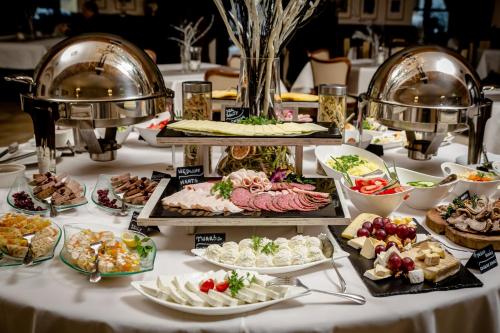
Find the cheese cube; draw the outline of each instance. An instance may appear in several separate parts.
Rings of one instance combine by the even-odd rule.
[[[361,236],[363,237],[359,237],[351,239],[347,242],[347,244],[355,249],[359,249],[362,248],[367,238],[366,236]]]
[[[390,270],[385,267],[381,265],[376,265],[374,269],[375,276],[376,275],[382,277],[384,277],[388,275],[391,275],[391,270]]]
[[[423,250],[419,250],[415,258],[418,260],[423,260],[425,259],[425,255],[427,254],[431,254],[431,250],[429,249],[425,249]]]
[[[408,272],[408,277],[410,281],[411,284],[418,284],[423,282],[424,280],[424,273],[422,269],[415,269],[413,270]]]
[[[430,248],[432,252],[433,253],[437,254],[441,257],[439,258],[445,258],[445,253],[444,249],[443,249],[439,246],[437,246],[431,245]]]
[[[424,257],[424,264],[428,266],[434,266],[438,265],[440,260],[440,256],[438,254],[434,253],[426,253]]]
[[[369,269],[371,270],[367,270],[364,274],[364,276],[371,280],[377,281],[375,280],[381,280],[387,278],[391,276],[391,274],[386,275],[382,276],[380,276],[376,275],[375,270],[376,269]]]

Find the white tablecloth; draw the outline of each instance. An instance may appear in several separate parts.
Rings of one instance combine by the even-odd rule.
[[[480,78],[483,79],[487,77],[490,71],[497,72],[495,73],[500,73],[500,49],[485,49],[482,53],[480,60],[477,66],[476,70]]]
[[[29,70],[34,69],[46,52],[53,46],[65,38],[49,38],[47,39],[43,39],[31,41],[5,42],[0,42],[0,68],[10,69]]]
[[[348,78],[347,93],[351,95],[358,95],[367,91],[370,81],[377,69],[379,65],[373,65],[373,61],[370,59],[356,59],[351,61],[351,70]],[[308,92],[315,87],[314,86],[312,68],[310,62],[308,62],[299,74],[291,89],[292,92]]]
[[[164,308],[145,299],[130,287],[132,280],[153,279],[159,274],[174,274],[209,270],[215,267],[191,256],[188,251],[193,245],[193,237],[187,235],[184,228],[161,227],[162,234],[152,236],[159,249],[154,271],[131,277],[105,279],[97,284],[90,284],[85,276],[66,267],[57,256],[52,260],[29,268],[0,268],[0,333],[48,332],[86,332],[275,332],[406,332],[500,332],[500,281],[497,268],[479,276],[485,287],[432,293],[376,298],[371,296],[346,257],[337,261],[341,273],[347,281],[349,292],[363,294],[368,302],[362,306],[347,304],[335,297],[315,293],[262,310],[241,315],[217,317],[205,317],[180,313]],[[91,161],[86,154],[64,158],[57,166],[59,172],[68,172],[92,189],[98,173],[114,174],[127,171],[142,175],[150,175],[152,170],[164,171],[171,158],[169,150],[162,148],[153,148],[137,140],[133,134],[119,151],[117,160],[105,163]],[[128,219],[109,216],[90,203],[71,212],[64,213],[54,219],[60,226],[69,223],[98,223],[111,226],[127,227]],[[395,159],[398,164],[435,174],[439,173],[439,164],[445,160],[451,161],[466,148],[461,145],[453,144],[440,149],[438,158],[425,162],[409,161],[401,149],[388,150],[384,158],[388,161]],[[339,287],[334,273],[329,264],[299,272],[305,284],[311,287],[335,291]],[[218,228],[201,228],[201,231],[226,231],[228,240],[235,240],[254,234],[291,237],[295,229],[278,227]],[[305,170],[312,171],[315,167],[313,148],[305,149]],[[425,212],[402,207],[397,213],[414,215],[421,223]],[[0,209],[5,212],[8,208],[5,200],[7,191],[2,188]],[[320,227],[305,228],[306,234],[316,234],[324,229]],[[350,205],[351,215],[357,215],[357,211]],[[464,257],[464,253],[456,252],[457,257]]]

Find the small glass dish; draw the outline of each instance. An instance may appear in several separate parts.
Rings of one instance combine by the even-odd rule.
[[[94,204],[105,211],[114,215],[121,215],[121,207],[122,201],[118,197],[115,192],[111,184],[111,178],[114,175],[110,175],[100,174],[91,195],[91,198]],[[105,206],[99,202],[99,196],[97,192],[97,191],[101,190],[109,190],[107,195],[110,200],[116,200],[116,204],[119,208],[112,208]],[[129,209],[140,211],[145,205],[138,205],[129,203],[125,203],[126,207],[131,208]]]
[[[83,262],[80,256],[77,261],[72,259],[71,252],[67,249],[72,247],[72,237],[85,237],[85,233],[94,232],[92,233],[107,231],[112,232],[116,241],[120,242],[123,247],[127,249],[130,253],[134,253],[138,254],[137,248],[131,248],[121,239],[121,235],[125,232],[141,239],[147,238],[148,240],[141,245],[144,246],[150,246],[151,250],[144,259],[140,257],[139,269],[132,271],[115,271],[107,272],[101,271],[100,274],[103,277],[117,277],[137,274],[153,270],[157,249],[153,240],[145,235],[141,233],[130,230],[115,228],[105,225],[94,224],[90,225],[82,224],[67,224],[63,226],[64,232],[64,245],[60,253],[60,257],[63,263],[74,270],[87,275],[91,274],[93,272],[81,267],[85,264],[92,264],[94,258],[90,258]],[[74,253],[81,253],[81,251],[90,251],[90,247],[77,248]]]
[[[33,190],[34,186],[30,185],[24,177],[19,177],[14,183],[11,187],[8,194],[7,199],[8,204],[14,209],[23,213],[28,214],[34,215],[36,214],[41,215],[45,215],[49,213],[48,205],[43,200],[39,199],[33,194]],[[32,211],[21,208],[15,205],[14,194],[20,192],[25,192],[31,199],[36,207],[37,206],[41,207],[44,210],[36,211]],[[81,206],[85,205],[88,201],[86,200],[83,202],[75,204],[59,205],[53,205],[59,213],[60,212]],[[86,187],[84,184],[80,183],[82,187],[83,194],[84,198],[86,194]]]
[[[24,256],[17,256],[12,254],[7,248],[4,244],[7,242],[12,242],[16,240],[11,238],[7,240],[3,238],[1,232],[0,233],[0,253],[0,267],[5,266],[15,266],[22,265],[23,263]],[[46,218],[42,218],[49,221],[50,221],[50,227],[54,229],[58,233],[53,237],[54,239],[53,244],[51,245],[49,250],[44,255],[40,256],[34,258],[33,263],[36,264],[53,258],[55,250],[61,238],[62,232],[61,228],[55,223],[51,220]],[[33,216],[28,216],[24,214],[16,213],[5,213],[0,218],[0,226],[4,226],[2,220],[6,214],[14,214],[22,216],[28,219],[33,219],[37,217]]]

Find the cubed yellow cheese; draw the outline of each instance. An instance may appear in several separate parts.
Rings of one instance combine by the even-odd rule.
[[[423,250],[419,250],[415,258],[418,260],[424,260],[426,254],[430,254],[431,252],[431,250],[429,249],[425,249]]]
[[[438,254],[434,253],[429,253],[431,254],[425,254],[424,260],[424,264],[428,266],[434,266],[438,265],[440,260],[440,256]]]

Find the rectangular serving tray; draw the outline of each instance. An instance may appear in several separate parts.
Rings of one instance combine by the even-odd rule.
[[[233,136],[211,135],[192,133],[189,134],[179,130],[175,130],[165,127],[157,134],[157,143],[166,143],[176,145],[190,145],[213,146],[241,145],[264,146],[272,146],[281,145],[294,146],[317,145],[340,145],[342,142],[342,137],[339,133],[325,132],[316,132],[308,135],[286,136]],[[319,125],[326,125],[320,122]]]
[[[316,211],[310,212],[304,212],[294,211],[282,213],[270,212],[254,212],[231,214],[210,215],[210,213],[196,210],[165,209],[161,203],[161,199],[172,194],[180,189],[176,178],[162,179],[140,214],[137,220],[139,225],[176,226],[185,226],[189,227],[196,226],[281,226],[285,225],[296,226],[321,225],[347,225],[350,221],[350,216],[345,203],[345,199],[338,182],[332,179],[324,178],[317,178],[318,186],[327,185],[331,188],[332,202],[328,205]],[[207,178],[207,181],[221,179],[219,178]]]
[[[436,291],[441,291],[477,287],[483,287],[482,282],[466,268],[462,264],[458,273],[438,283],[434,283],[426,281],[420,284],[411,284],[404,278],[390,278],[382,280],[373,281],[363,276],[366,270],[373,268],[373,260],[366,259],[360,255],[359,251],[346,244],[348,241],[340,236],[345,227],[339,226],[328,226],[331,232],[343,250],[349,253],[349,259],[354,268],[372,295],[376,297],[382,297],[406,294],[412,294]],[[417,223],[417,234],[428,234],[430,233]]]

